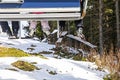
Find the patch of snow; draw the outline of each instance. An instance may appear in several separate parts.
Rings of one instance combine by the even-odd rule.
[[[53,31],[51,34],[54,34],[59,31],[56,29],[54,30]]]
[[[45,54],[43,55],[49,59],[41,59],[43,58],[32,56],[34,57],[1,57],[0,60],[0,80],[103,80],[103,76],[107,74],[107,72],[100,71],[96,70],[97,66],[94,63],[81,61],[76,61],[68,59],[60,58],[62,59],[57,59],[53,57],[53,54],[45,55]],[[36,53],[44,51],[51,51],[52,53],[52,50],[49,50],[55,47],[55,45],[50,45],[52,44],[45,43],[31,39],[8,39],[8,38],[4,36],[0,36],[0,46],[11,47],[17,48],[29,53]],[[38,63],[33,65],[38,66],[36,67],[40,68],[40,70],[36,70],[31,72],[27,71],[23,71],[18,69],[17,68],[18,71],[7,70],[10,68],[16,68],[11,65],[11,63],[16,62],[14,61],[21,60],[29,62],[34,62]],[[53,75],[49,73],[50,71],[54,72],[54,71],[58,74],[54,75]],[[34,48],[34,50],[30,52],[31,51],[27,48]],[[36,46],[31,46],[31,45],[35,45]]]
[[[53,45],[46,43],[38,41],[31,39],[9,39],[6,37],[0,37],[0,43],[2,43],[1,46],[11,47],[19,49],[29,53],[38,53],[44,51],[54,52],[50,49],[52,49],[56,46],[54,45]],[[33,50],[32,51],[27,48],[31,48],[35,49]],[[32,45],[35,45],[35,47],[30,46]]]
[[[38,57],[25,57],[17,58],[11,57],[13,58],[9,57],[5,57],[7,58],[0,58],[0,80],[8,79],[15,80],[44,80],[44,79],[51,80],[104,80],[102,79],[103,77],[106,73],[101,71],[97,71],[95,68],[95,64],[94,63],[78,61],[75,61],[67,59],[57,59],[49,57],[47,58],[49,59],[42,59]],[[17,71],[13,71],[5,69],[5,68],[9,68],[11,63],[15,62],[16,61],[18,60],[22,60],[30,62],[35,62],[38,64],[34,64],[39,68],[41,68],[40,70],[36,70],[32,72],[24,71],[21,70]],[[55,75],[49,74],[49,71],[54,71],[58,74]],[[9,66],[6,66],[7,65]]]

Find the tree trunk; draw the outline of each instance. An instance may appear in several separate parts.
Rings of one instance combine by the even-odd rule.
[[[102,24],[102,9],[103,5],[102,0],[99,0],[99,43],[100,47],[99,45],[100,50],[100,54],[104,53],[103,52],[103,35],[102,31],[103,33]]]
[[[117,34],[117,48],[120,48],[120,29],[119,24],[120,26],[119,19],[119,0],[116,0],[115,6],[116,8],[116,22]]]

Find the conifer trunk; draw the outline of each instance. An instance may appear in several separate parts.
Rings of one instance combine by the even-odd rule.
[[[116,8],[116,23],[117,35],[117,48],[120,48],[120,28],[119,24],[120,26],[119,19],[119,0],[116,0],[115,6]]]
[[[103,52],[103,35],[102,22],[102,13],[103,15],[102,11],[103,3],[102,5],[102,0],[99,0],[99,43],[100,47],[99,45],[100,50],[100,54],[104,53]]]

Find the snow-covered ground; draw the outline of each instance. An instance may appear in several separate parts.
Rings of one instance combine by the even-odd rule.
[[[30,53],[36,53],[44,51],[47,51],[52,52],[52,51],[51,48],[52,50],[55,46],[56,45],[51,45],[47,43],[42,42],[32,39],[8,39],[8,36],[6,35],[0,35],[0,40],[1,46],[11,47],[23,50],[24,51]],[[29,48],[33,48],[35,49],[31,51]],[[32,47],[33,44],[34,47]]]
[[[54,58],[53,55],[53,54],[49,55],[44,55],[49,59],[43,59],[39,57],[1,57],[0,60],[0,80],[102,80],[103,76],[107,74],[107,72],[104,72],[96,70],[97,66],[94,63],[81,61],[76,61],[68,59],[63,58],[59,59]],[[52,51],[51,49],[55,47],[54,45],[46,44],[48,43],[43,43],[39,41],[36,41],[32,39],[9,39],[5,36],[4,35],[0,35],[0,46],[12,47],[20,49],[25,51],[26,52],[33,53],[31,52],[36,53],[44,51]],[[38,64],[34,64],[41,70],[36,70],[31,72],[25,71],[24,71],[17,69],[18,71],[7,70],[9,69],[7,68],[12,68],[14,67],[10,64],[16,61],[18,60],[22,60],[30,62],[35,62]],[[32,52],[27,48],[33,47],[30,45],[35,45],[34,49]],[[58,73],[55,75],[49,74],[50,70],[51,71]]]

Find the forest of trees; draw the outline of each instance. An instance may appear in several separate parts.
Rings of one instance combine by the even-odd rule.
[[[120,0],[94,0],[96,1],[89,0],[88,5],[87,13],[84,19],[84,27],[85,25],[84,33],[88,41],[93,42],[91,43],[95,44],[99,46],[100,53],[101,52],[106,49],[107,50],[109,51],[112,47],[115,52],[115,50],[120,48],[120,18],[119,20],[120,16],[119,14],[120,12],[119,8]]]

